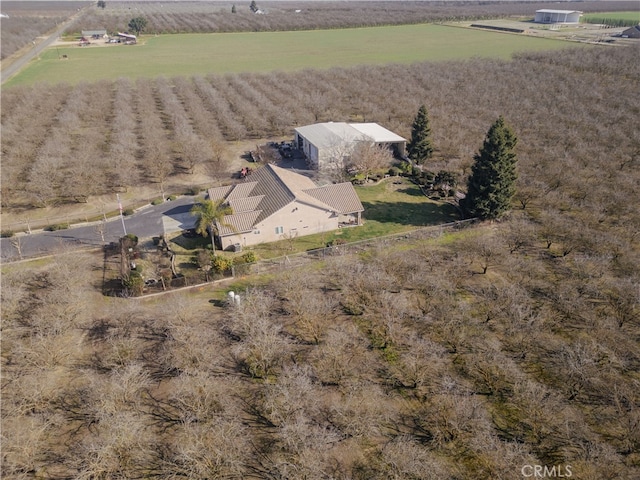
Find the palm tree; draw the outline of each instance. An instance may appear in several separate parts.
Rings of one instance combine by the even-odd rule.
[[[196,229],[196,232],[206,237],[210,233],[213,252],[215,252],[215,235],[219,234],[218,225],[233,228],[233,226],[223,221],[226,215],[231,215],[232,211],[231,207],[222,200],[203,200],[191,207],[190,214],[198,217]]]

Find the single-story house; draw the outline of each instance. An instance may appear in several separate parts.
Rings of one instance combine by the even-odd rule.
[[[578,24],[583,13],[582,11],[566,10],[562,10],[542,9],[536,11],[534,22],[536,23],[551,24]]]
[[[232,208],[232,214],[225,216],[223,221],[216,225],[219,234],[216,240],[219,248],[227,249],[235,245],[248,246],[300,236],[332,231],[341,227],[361,225],[361,214],[364,210],[352,184],[348,182],[318,186],[308,177],[274,165],[268,164],[256,170],[242,182],[234,185],[210,188],[208,192],[208,198],[213,201],[222,200]]]
[[[399,156],[404,156],[407,140],[400,136],[375,123],[360,123],[326,122],[295,128],[295,146],[305,154],[308,161],[312,167],[318,168],[337,163],[342,164],[343,160],[349,157],[358,143],[363,142],[369,142],[379,145],[387,146],[395,150]]]

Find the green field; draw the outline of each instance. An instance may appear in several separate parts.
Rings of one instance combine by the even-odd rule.
[[[626,24],[634,25],[640,23],[640,11],[628,11],[626,12],[605,12],[584,14],[581,19],[583,22],[594,23],[624,22]]]
[[[51,47],[23,71],[7,82],[6,86],[41,82],[56,83],[65,82],[73,84],[83,81],[94,81],[105,79],[206,74],[211,73],[218,74],[247,72],[290,71],[312,68],[324,69],[367,64],[375,65],[393,63],[407,64],[416,62],[487,57],[509,59],[515,52],[559,49],[568,46],[565,42],[524,36],[430,24],[310,31],[206,34],[183,34],[152,37],[142,37],[140,45],[128,46]]]

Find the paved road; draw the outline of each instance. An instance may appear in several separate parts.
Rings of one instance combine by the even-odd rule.
[[[75,14],[57,28],[56,31],[43,41],[37,44],[23,55],[5,68],[4,67],[0,73],[1,79],[1,83],[3,83],[16,74],[30,62],[34,58],[42,52],[46,48],[53,44],[56,40],[72,22],[80,16],[85,8],[89,8],[92,6],[88,6],[82,8]]]
[[[4,261],[18,260],[21,256],[25,258],[50,254],[70,249],[93,247],[98,247],[117,240],[124,235],[121,217],[108,220],[104,225],[104,243],[100,231],[100,221],[90,225],[79,225],[66,230],[51,232],[38,231],[29,235],[24,234],[9,238],[0,238],[0,258]],[[194,228],[196,219],[189,212],[194,202],[195,197],[185,196],[156,206],[149,206],[139,210],[131,216],[124,217],[126,232],[134,234],[142,239],[192,228]]]

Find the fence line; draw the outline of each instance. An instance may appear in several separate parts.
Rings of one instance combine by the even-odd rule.
[[[478,222],[477,217],[444,224],[420,228],[415,230],[355,241],[339,245],[329,246],[258,261],[254,263],[233,266],[233,277],[254,274],[271,273],[275,271],[283,271],[302,266],[312,261],[329,257],[356,253],[363,248],[387,245],[395,241],[412,239],[417,240],[440,237],[445,231],[450,231],[467,227]]]

